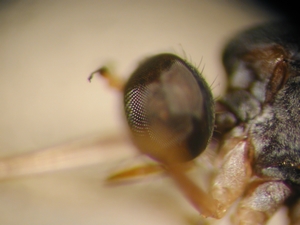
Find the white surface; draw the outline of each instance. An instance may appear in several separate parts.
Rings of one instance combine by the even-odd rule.
[[[0,106],[1,110],[0,125],[0,156],[9,156],[44,148],[91,135],[105,136],[122,133],[123,125],[119,93],[111,90],[100,79],[94,79],[91,84],[86,81],[89,73],[106,63],[113,62],[121,76],[126,77],[143,57],[160,52],[172,52],[188,58],[196,65],[201,61],[200,69],[205,65],[204,74],[209,84],[213,83],[215,96],[220,95],[224,81],[220,58],[222,48],[228,39],[238,31],[250,25],[267,20],[270,16],[256,8],[233,1],[109,1],[35,1],[14,1],[0,5],[0,63]],[[186,201],[168,178],[150,178],[144,182],[136,184],[112,187],[103,185],[102,181],[112,168],[132,157],[133,149],[127,142],[118,146],[122,155],[116,154],[114,159],[99,159],[100,163],[95,165],[41,175],[2,181],[0,185],[0,225],[48,225],[56,224],[89,225],[93,224],[110,225],[170,224],[177,225],[193,224],[199,219],[196,212]]]

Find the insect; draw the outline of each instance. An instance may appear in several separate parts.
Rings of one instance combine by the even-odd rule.
[[[238,202],[231,224],[265,224],[280,207],[287,206],[290,224],[300,224],[299,208],[300,160],[299,150],[300,146],[299,124],[300,114],[300,83],[300,58],[299,54],[300,40],[300,31],[298,27],[286,22],[275,22],[249,29],[235,37],[226,47],[223,53],[223,62],[228,78],[228,86],[225,94],[215,102],[209,87],[202,76],[193,65],[172,54],[161,54],[146,59],[133,73],[125,85],[110,77],[109,71],[105,68],[95,71],[89,78],[95,73],[99,73],[111,81],[112,86],[124,91],[124,109],[132,139],[138,150],[157,161],[172,178],[186,197],[203,217],[222,218],[234,203]],[[192,160],[208,151],[215,152],[214,167],[210,173],[211,179],[208,191],[199,186],[187,175],[186,168]],[[20,168],[30,167],[29,159],[38,164],[36,159],[42,156],[47,158],[56,157],[59,162],[64,161],[66,155],[56,154],[63,149],[59,149],[51,155],[48,151],[40,153],[2,160],[1,165],[5,171],[4,177],[22,174]],[[39,165],[40,171],[45,171],[49,168]],[[10,163],[17,162],[22,164]]]
[[[228,78],[228,86],[225,95],[213,104],[212,94],[204,80],[194,67],[175,55],[165,54],[154,56],[146,60],[135,70],[123,89],[125,112],[134,143],[140,151],[161,163],[188,199],[204,217],[222,218],[233,203],[240,199],[235,214],[232,218],[232,224],[265,224],[282,205],[287,205],[290,224],[300,224],[300,216],[298,209],[300,204],[298,187],[300,183],[300,60],[300,29],[287,22],[275,22],[247,30],[236,37],[228,44],[223,53],[223,62]],[[204,151],[213,131],[213,123],[215,123],[213,141],[217,141],[215,165],[217,168],[207,193],[195,184],[185,173],[182,165],[192,160]]]

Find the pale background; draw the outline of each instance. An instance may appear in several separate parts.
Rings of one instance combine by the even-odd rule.
[[[42,1],[29,0],[25,1],[8,1],[0,3],[0,134],[0,156],[10,156],[45,148],[80,138],[91,136],[126,135],[122,118],[121,105],[121,94],[109,89],[103,81],[96,79],[90,84],[86,81],[89,73],[106,63],[113,63],[115,70],[125,79],[143,57],[162,52],[175,53],[190,60],[197,66],[201,61],[200,69],[204,67],[204,75],[213,88],[216,97],[222,93],[225,81],[220,59],[220,55],[225,43],[238,31],[252,25],[274,18],[275,16],[252,5],[235,1],[198,1],[194,0],[182,1],[177,0],[149,1],[100,1],[84,0]],[[103,158],[97,159],[98,164],[55,172],[0,181],[0,225],[50,225],[55,224],[90,225],[94,224],[103,225],[164,225],[168,224],[177,225],[195,224],[199,218],[196,211],[188,204],[169,178],[150,178],[141,183],[111,187],[104,185],[102,181],[118,164],[131,161],[135,150],[127,141],[118,146],[119,150],[105,158],[105,148],[103,148]]]

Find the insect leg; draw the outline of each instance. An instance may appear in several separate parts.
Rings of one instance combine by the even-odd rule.
[[[225,214],[228,208],[232,205],[235,200],[241,196],[248,181],[251,175],[251,169],[247,154],[248,151],[247,146],[247,141],[241,138],[233,137],[230,143],[226,141],[226,148],[223,149],[226,153],[223,159],[219,170],[213,182],[209,193],[205,192],[190,179],[187,176],[178,166],[170,166],[168,169],[169,174],[196,209],[200,212],[202,216],[207,217],[222,218]]]
[[[259,182],[253,183],[247,194],[241,201],[238,206],[237,212],[233,218],[233,224],[239,224],[239,225],[243,224],[252,225],[261,224],[265,224],[267,221],[276,211],[291,194],[292,192],[291,188],[282,181],[268,181],[263,183]]]
[[[251,168],[250,161],[248,157],[248,146],[247,141],[241,138],[233,137],[231,140],[227,141],[225,145],[221,149],[221,154],[224,153],[223,159],[220,163],[219,169],[212,183],[210,192],[213,199],[217,202],[216,213],[216,218],[221,218],[225,214],[227,210],[242,194],[248,182],[251,175]]]

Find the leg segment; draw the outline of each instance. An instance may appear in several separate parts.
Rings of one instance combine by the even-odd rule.
[[[201,214],[202,216],[207,217],[222,218],[233,202],[242,195],[251,175],[251,169],[248,154],[247,141],[241,138],[233,137],[231,140],[226,142],[226,148],[220,149],[225,152],[222,162],[217,175],[214,180],[209,194],[206,193],[191,180],[187,176],[180,168],[170,167],[167,170],[182,191],[190,201]]]
[[[259,182],[253,183],[251,187],[245,197],[241,201],[238,206],[237,212],[233,218],[233,224],[242,225],[260,225],[265,224],[270,217],[274,214],[279,207],[283,205],[284,201],[290,196],[292,192],[291,188],[281,181],[268,181],[264,182]]]
[[[226,212],[229,207],[242,195],[246,186],[251,175],[251,169],[249,160],[247,154],[247,143],[244,139],[235,145],[232,149],[225,154],[223,161],[218,173],[215,178],[212,185],[211,192],[212,197],[217,201],[217,212],[218,218],[222,217]]]

